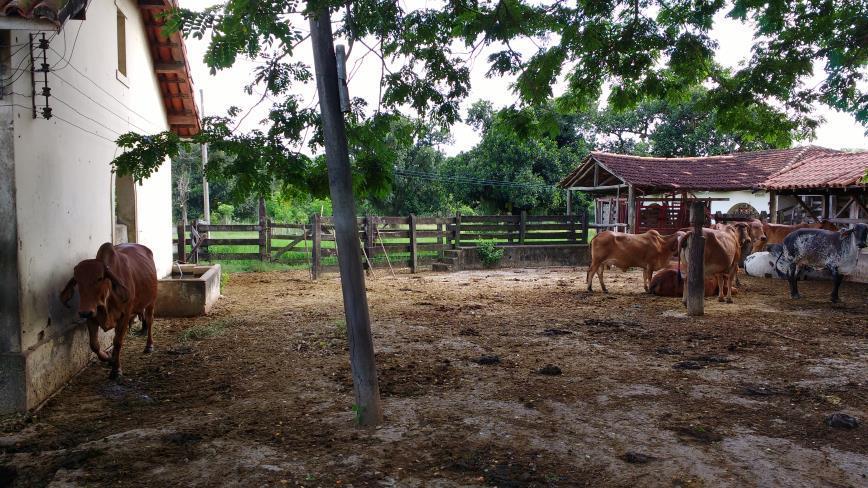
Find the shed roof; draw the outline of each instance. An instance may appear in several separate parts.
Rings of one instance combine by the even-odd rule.
[[[88,0],[0,0],[0,16],[11,17],[18,17],[33,20],[43,20],[51,22],[59,26],[69,18],[76,18],[75,15],[80,13]]]
[[[767,179],[760,187],[772,190],[803,189],[814,188],[846,188],[856,186],[866,187],[863,179],[868,171],[868,152],[841,152],[837,153],[816,155],[803,160],[796,164],[787,167]]]
[[[152,58],[154,71],[156,75],[167,116],[167,121],[172,131],[183,137],[195,136],[202,129],[195,97],[186,50],[182,36],[177,32],[167,36],[162,32],[165,21],[160,15],[177,7],[177,0],[137,0],[136,4],[141,12]],[[18,17],[34,20],[50,21],[59,27],[68,19],[83,18],[83,7],[87,4],[87,0],[0,0],[0,17]]]
[[[837,153],[837,151],[816,146],[806,146],[795,148],[736,153],[718,156],[675,158],[642,157],[602,152],[593,152],[572,172],[559,183],[562,188],[598,186],[600,179],[594,181],[588,168],[597,165],[605,171],[608,177],[646,192],[655,191],[723,191],[755,189],[770,176],[814,156]]]

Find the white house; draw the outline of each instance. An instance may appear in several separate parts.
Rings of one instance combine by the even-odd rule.
[[[183,136],[194,135],[200,128],[183,40],[179,35],[163,36],[159,14],[175,5],[175,0],[0,0],[0,253],[0,412],[31,409],[39,405],[88,362],[90,354],[86,329],[73,311],[60,304],[58,295],[78,261],[93,257],[103,242],[137,241],[152,249],[159,274],[169,274],[172,263],[171,208],[171,171],[169,163],[141,185],[112,174],[110,162],[119,152],[114,142],[118,135],[129,131],[152,133],[170,129]]]

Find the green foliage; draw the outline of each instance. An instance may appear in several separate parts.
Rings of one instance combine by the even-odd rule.
[[[483,240],[478,243],[476,250],[484,266],[491,267],[499,263],[503,256],[504,250],[501,248],[496,247],[496,240]]]
[[[222,203],[217,205],[217,209],[212,212],[211,221],[217,221],[224,224],[230,224],[235,211],[235,207],[228,204]]]
[[[193,341],[197,341],[210,338],[215,337],[223,333],[225,329],[233,325],[230,321],[222,320],[212,320],[205,324],[195,325],[184,330],[180,335],[180,339],[184,342]]]
[[[214,72],[231,67],[240,56],[256,62],[247,92],[259,86],[274,104],[262,128],[242,134],[235,129],[243,116],[236,108],[223,117],[206,119],[204,130],[193,142],[209,142],[224,158],[208,162],[208,179],[225,182],[234,202],[251,195],[267,196],[276,190],[326,196],[327,182],[318,116],[313,108],[303,107],[287,91],[314,80],[310,68],[294,58],[310,9],[331,8],[337,38],[367,44],[383,61],[382,98],[370,113],[357,101],[347,123],[357,188],[376,201],[386,201],[392,180],[391,167],[403,158],[408,167],[430,164],[404,152],[417,143],[409,133],[397,134],[394,142],[382,137],[406,108],[438,126],[459,120],[459,103],[469,94],[471,64],[480,48],[498,49],[488,59],[489,76],[512,75],[520,106],[496,116],[471,112],[469,119],[488,138],[460,161],[475,173],[531,183],[552,183],[551,168],[561,168],[568,158],[557,151],[576,142],[576,155],[596,144],[564,132],[564,118],[546,115],[546,106],[560,77],[566,79],[568,90],[558,96],[557,105],[561,114],[584,114],[598,102],[604,84],[611,87],[607,103],[613,135],[628,152],[680,154],[717,151],[726,147],[787,146],[792,140],[811,136],[819,123],[811,108],[816,101],[852,114],[863,124],[868,124],[868,95],[865,91],[865,67],[868,62],[868,2],[843,0],[665,2],[661,0],[586,2],[512,0],[495,2],[448,2],[411,9],[396,1],[364,0],[355,1],[319,0],[304,5],[297,0],[229,0],[198,12],[176,8],[166,18],[166,30],[182,30],[185,35],[211,39],[204,59]],[[128,151],[115,159],[115,170],[140,180],[152,174],[163,160],[178,155],[178,139],[166,133],[152,136],[125,134],[117,142]],[[737,69],[725,70],[713,62],[715,43],[708,35],[719,13],[756,26],[757,35],[751,57]],[[698,113],[714,114],[698,120],[695,138],[679,137],[679,130],[693,127],[690,117],[672,112],[671,132],[652,131],[640,109],[622,121],[618,118],[651,100],[675,105],[690,98]],[[543,190],[503,191],[488,198],[482,190],[469,190],[457,200],[482,202],[500,208],[545,204],[557,198]],[[482,124],[510,120],[517,140],[509,141],[501,131]],[[486,165],[481,158],[504,149],[503,170]],[[528,55],[515,51],[510,42],[528,39],[539,47]],[[704,134],[711,128],[734,138],[707,144]],[[809,83],[815,63],[824,66],[824,82]],[[300,153],[310,128],[312,157]],[[518,164],[516,158],[533,158],[534,164]],[[640,136],[618,138],[634,129]],[[707,86],[708,90],[693,92],[695,86]]]

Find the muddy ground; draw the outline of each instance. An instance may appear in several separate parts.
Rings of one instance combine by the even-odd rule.
[[[124,353],[125,377],[120,384],[108,380],[106,367],[95,362],[33,416],[5,418],[0,436],[0,480],[19,486],[502,486],[868,486],[868,286],[844,283],[842,305],[828,303],[829,283],[804,283],[802,301],[788,300],[785,282],[745,277],[734,305],[708,300],[704,318],[686,319],[679,300],[644,295],[639,272],[607,273],[611,294],[586,293],[581,268],[384,275],[367,283],[386,422],[374,431],[355,427],[351,378],[337,274],[312,283],[303,272],[233,274],[216,309],[206,318],[156,321],[156,352],[142,356],[143,338],[132,336]],[[861,420],[857,428],[829,427],[826,417],[841,412]],[[478,364],[481,356],[498,356],[499,363]]]

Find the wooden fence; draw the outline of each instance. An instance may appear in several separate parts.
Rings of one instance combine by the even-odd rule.
[[[366,262],[384,260],[390,265],[408,265],[414,273],[419,265],[435,261],[444,250],[473,246],[484,240],[496,240],[498,245],[587,244],[589,227],[588,214],[548,216],[532,216],[523,212],[519,215],[429,217],[412,215],[404,217],[378,216],[366,216],[358,218],[359,240]],[[177,225],[176,258],[181,262],[236,260],[275,261],[290,264],[308,264],[316,275],[322,267],[324,258],[337,255],[332,217],[313,215],[308,223],[278,223],[263,219],[257,224],[215,224],[195,223],[185,227]],[[232,233],[237,235],[222,238],[221,234]]]

